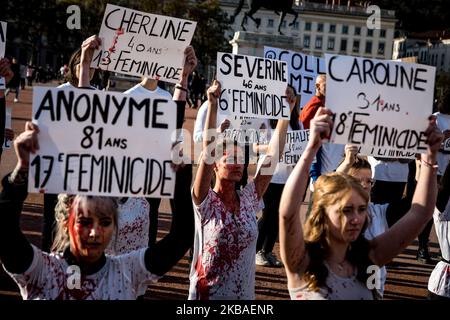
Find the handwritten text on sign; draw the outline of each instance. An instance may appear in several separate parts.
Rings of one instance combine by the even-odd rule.
[[[290,111],[289,106],[284,95],[287,85],[287,66],[285,62],[250,56],[238,55],[227,53],[218,53],[217,64],[217,78],[222,87],[222,91],[219,103],[219,112],[225,114],[229,114],[241,116],[271,119],[289,119]]]
[[[134,96],[99,91],[72,89],[53,89],[37,87],[33,89],[33,122],[40,126],[39,141],[40,148],[37,154],[31,157],[30,168],[29,191],[34,192],[44,191],[50,193],[62,193],[119,196],[136,196],[173,197],[175,175],[171,167],[171,134],[176,128],[176,104],[165,97],[156,97]]]
[[[415,159],[416,152],[411,152],[407,150],[399,151],[401,150],[390,150],[385,148],[379,147],[374,147],[360,146],[358,153],[364,155],[382,158],[403,159]]]
[[[95,52],[91,67],[136,76],[143,76],[173,83],[179,82],[184,61],[184,50],[190,43],[196,27],[196,22],[171,17],[156,15],[108,4],[106,8],[99,36],[102,40],[102,48]]]
[[[426,148],[424,132],[428,123],[427,119],[432,112],[432,103],[434,84],[435,68],[417,64],[326,54],[327,73],[326,106],[335,113],[333,132],[331,138],[332,143],[364,145],[370,147],[380,147],[391,150],[415,152],[424,152]]]
[[[302,108],[315,94],[315,80],[318,74],[325,74],[326,69],[325,66],[325,60],[322,58],[316,57],[293,51],[271,47],[264,46],[264,57],[270,59],[275,59],[285,61],[288,67],[288,83],[295,88],[296,92],[301,95],[300,108]]]
[[[238,117],[234,116],[230,121],[230,127],[224,131],[224,137],[230,140],[235,141],[240,144],[259,143],[267,140],[267,131],[265,127],[265,120],[257,118]]]
[[[297,163],[306,147],[309,139],[309,130],[296,130],[292,131],[288,131],[286,135],[286,143],[284,148],[283,153],[280,158],[280,164],[290,165],[294,165]]]

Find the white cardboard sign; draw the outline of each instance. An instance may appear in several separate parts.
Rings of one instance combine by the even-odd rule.
[[[285,61],[288,67],[288,83],[295,88],[296,92],[301,96],[300,105],[300,111],[306,103],[315,95],[315,83],[316,77],[320,74],[326,74],[325,59],[289,50],[265,46],[264,49],[264,57],[270,59],[275,59]]]
[[[330,142],[340,144],[353,144],[386,149],[421,153],[426,151],[425,137],[424,132],[428,125],[428,118],[432,113],[432,108],[435,72],[434,67],[410,63],[346,56],[326,54],[327,74],[326,97],[326,106],[335,113],[333,130]]]
[[[285,92],[287,85],[287,66],[285,62],[257,57],[241,55],[236,55],[229,53],[218,53],[217,64],[217,79],[221,84],[222,92],[219,101],[219,112],[223,114],[268,119],[289,119],[290,113],[290,108],[285,96]]]
[[[175,83],[179,81],[184,63],[184,50],[191,42],[197,23],[192,21],[142,12],[114,5],[108,4],[106,8],[99,36],[102,41],[102,47],[95,51],[91,67],[134,76],[140,76]]]
[[[176,103],[165,96],[151,97],[139,95],[126,95],[119,93],[90,90],[35,87],[33,91],[33,122],[39,126],[39,151],[30,157],[30,174],[28,190],[32,192],[62,193],[115,196],[173,197],[175,178],[175,174],[171,167],[171,135],[176,127]]]

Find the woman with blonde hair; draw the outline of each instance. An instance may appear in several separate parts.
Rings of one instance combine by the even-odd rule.
[[[418,181],[411,208],[404,217],[387,231],[371,240],[365,239],[363,234],[367,223],[367,211],[369,196],[358,180],[342,173],[334,173],[322,176],[316,181],[313,208],[303,230],[300,219],[300,210],[301,200],[298,194],[302,194],[307,186],[308,170],[317,151],[325,138],[329,136],[332,127],[331,112],[321,107],[311,122],[310,140],[307,147],[285,185],[280,206],[280,251],[287,275],[289,291],[292,299],[371,299],[379,297],[376,289],[381,285],[372,279],[371,275],[401,252],[420,232],[432,216],[436,197],[436,155],[442,140],[442,135],[437,129],[433,118],[425,132],[428,147],[426,154],[422,155],[423,170]]]

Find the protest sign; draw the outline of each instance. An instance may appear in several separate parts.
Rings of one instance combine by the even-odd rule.
[[[315,80],[318,74],[326,74],[325,61],[323,58],[313,56],[293,51],[277,48],[264,46],[264,58],[273,59],[284,61],[287,63],[288,71],[288,83],[295,88],[296,92],[301,96],[300,105],[300,111],[306,103],[315,95]]]
[[[284,148],[283,153],[280,158],[280,164],[289,165],[294,165],[297,163],[306,147],[309,139],[309,130],[295,130],[291,131],[288,131],[286,135],[286,143]]]
[[[230,115],[268,119],[289,119],[290,113],[290,108],[285,96],[287,84],[287,66],[285,62],[257,57],[240,55],[236,55],[229,53],[218,53],[217,64],[217,79],[221,84],[222,90],[219,102],[219,113]]]
[[[108,4],[105,11],[99,35],[102,41],[101,49],[95,51],[91,67],[134,76],[141,76],[173,83],[177,83],[180,79],[184,62],[184,50],[190,43],[196,27],[196,22],[170,17],[146,13],[114,5]]]
[[[344,144],[348,143],[392,150],[415,152],[426,152],[426,145],[424,132],[428,125],[428,117],[432,113],[435,67],[402,62],[326,54],[327,73],[326,96],[326,106],[335,113],[333,132],[330,139],[332,143]]]
[[[13,130],[12,129],[12,108],[10,107],[6,107],[5,122],[5,128]],[[10,149],[12,144],[12,141],[7,139],[5,137],[3,145],[3,150]]]
[[[39,151],[30,158],[30,175],[28,188],[30,192],[60,193],[119,196],[173,197],[175,174],[171,167],[171,135],[176,127],[176,104],[168,97],[159,96],[125,95],[118,93],[89,90],[34,87],[33,92],[33,122],[39,126]]]

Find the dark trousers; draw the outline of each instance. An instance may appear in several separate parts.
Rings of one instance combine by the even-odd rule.
[[[49,253],[54,239],[54,235],[55,213],[55,207],[57,203],[57,194],[44,194],[44,214],[43,221],[42,244],[42,250]]]
[[[151,248],[156,243],[158,228],[159,207],[161,202],[161,198],[146,198],[150,206],[150,212],[149,241],[148,246]],[[192,180],[192,165],[187,165],[181,169],[177,172],[176,179],[176,189],[185,194],[191,195],[190,187]],[[192,203],[186,203],[186,200],[183,204],[179,199],[178,202],[175,198],[170,200],[170,204],[173,215],[176,212],[181,212],[189,207],[192,207]]]
[[[279,222],[279,206],[283,189],[285,184],[278,184],[270,183],[267,190],[264,195],[263,199],[265,207],[262,212],[262,217],[259,219],[258,224],[259,233],[257,241],[256,250],[257,252],[263,249],[267,253],[272,252],[275,243],[278,236]]]
[[[403,196],[404,190],[407,182],[392,182],[386,181],[376,180],[373,186],[371,194],[371,201],[376,204],[393,203],[391,202],[399,201]]]

